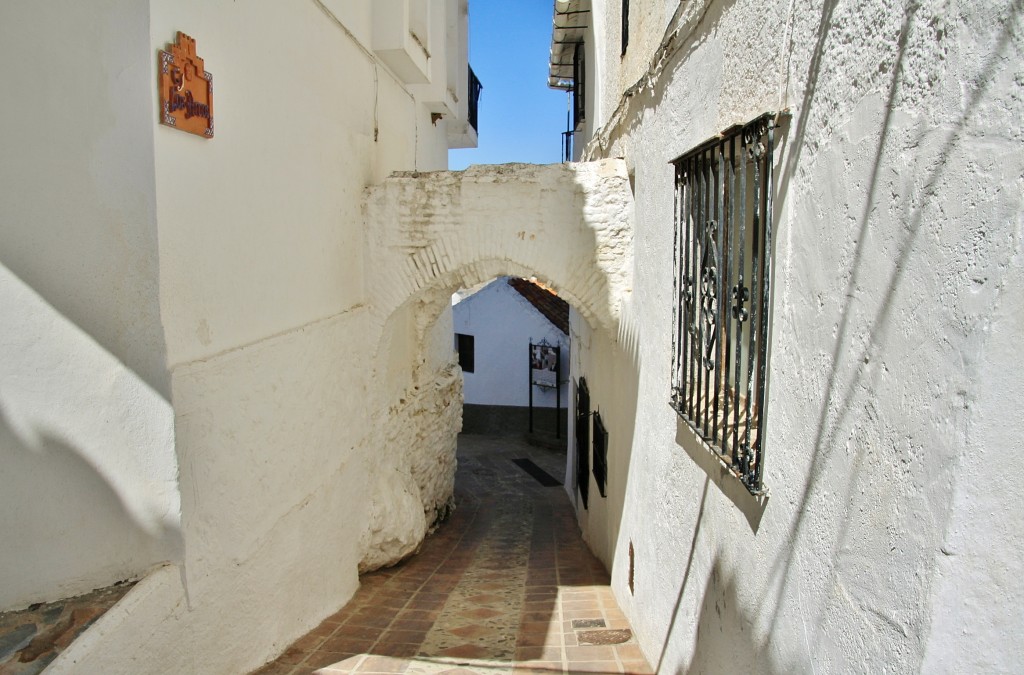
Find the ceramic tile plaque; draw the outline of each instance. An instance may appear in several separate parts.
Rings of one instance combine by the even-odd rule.
[[[179,31],[174,45],[168,45],[168,51],[159,51],[159,84],[161,111],[160,122],[165,125],[207,138],[212,138],[214,134],[213,105],[213,76],[204,69],[204,61],[196,55],[196,43],[193,38]]]

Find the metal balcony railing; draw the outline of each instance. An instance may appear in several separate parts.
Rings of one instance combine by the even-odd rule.
[[[473,129],[478,131],[478,109],[482,85],[470,65],[468,69],[469,87],[468,114],[468,120]]]
[[[573,158],[573,148],[574,132],[570,130],[562,132],[562,162],[571,162]]]

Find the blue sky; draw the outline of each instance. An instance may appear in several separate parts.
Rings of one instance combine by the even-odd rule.
[[[546,87],[553,7],[553,0],[470,0],[470,63],[483,85],[479,111],[479,143],[476,149],[453,150],[449,151],[449,168],[460,170],[471,164],[488,164],[512,162],[555,163],[561,161],[561,132],[565,130],[567,102],[566,93]]]

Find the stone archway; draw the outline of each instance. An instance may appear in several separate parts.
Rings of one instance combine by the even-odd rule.
[[[448,356],[430,355],[431,329],[449,304],[452,292],[504,275],[537,276],[569,302],[593,328],[617,337],[623,304],[632,287],[632,196],[625,164],[620,159],[586,163],[547,165],[520,164],[475,166],[461,172],[398,173],[367,190],[365,204],[365,258],[370,339],[377,345],[376,368],[387,371],[396,351],[413,367],[405,384],[370,405],[376,452],[366,469],[372,496],[371,512],[361,544],[363,570],[391,564],[415,550],[428,528],[449,509],[454,479],[456,437],[461,427],[462,378]]]
[[[632,196],[625,164],[622,160],[603,160],[594,162],[547,165],[517,164],[474,166],[462,172],[397,173],[367,190],[365,208],[367,243],[367,294],[372,314],[383,322],[396,308],[420,293],[471,286],[502,274],[539,275],[571,303],[594,325],[611,331],[617,327],[622,300],[632,287]]]

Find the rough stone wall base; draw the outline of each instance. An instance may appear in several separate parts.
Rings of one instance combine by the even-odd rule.
[[[395,564],[417,550],[428,531],[449,514],[453,507],[454,478],[456,465],[456,439],[461,426],[462,380],[457,366],[449,366],[437,374],[432,381],[410,387],[401,403],[380,411],[374,416],[373,427],[378,431],[374,440],[379,449],[368,454],[367,478],[372,486],[370,517],[360,542],[361,558],[360,573]]]

